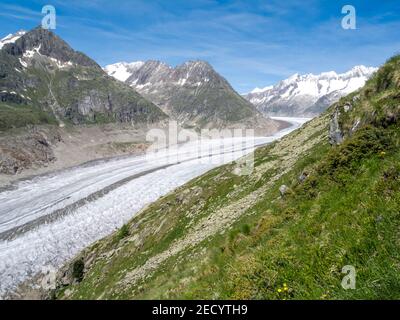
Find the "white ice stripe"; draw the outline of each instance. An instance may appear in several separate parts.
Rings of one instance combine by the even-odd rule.
[[[0,200],[3,204],[0,210],[0,232],[3,232],[60,209],[112,184],[135,174],[169,164],[173,161],[176,162],[174,155],[179,155],[179,161],[184,161],[193,158],[194,155],[208,156],[210,149],[222,152],[228,152],[234,150],[237,144],[233,138],[231,143],[226,143],[220,148],[221,144],[221,140],[214,140],[202,145],[203,147],[198,150],[198,143],[188,144],[184,147],[177,147],[176,150],[167,152],[159,152],[152,157],[148,156],[134,157],[133,158],[107,162],[88,168],[82,167],[66,172],[57,178],[53,177],[45,177],[37,179],[30,183],[25,182],[16,190],[12,190],[0,193]],[[261,143],[268,142],[268,138],[264,138],[255,143]]]

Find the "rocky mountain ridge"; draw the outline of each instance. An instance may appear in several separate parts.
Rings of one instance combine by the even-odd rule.
[[[204,61],[189,61],[175,67],[170,66],[160,61],[150,60],[145,62],[121,63],[107,66],[103,68],[111,75],[122,80],[158,106],[166,113],[185,127],[201,128],[206,127],[235,127],[264,128],[266,133],[273,133],[280,125],[270,119],[265,119],[255,108],[236,92],[226,80],[214,70],[210,64]]]
[[[97,63],[82,53],[74,50],[65,42],[52,32],[39,27],[26,33],[21,34],[13,41],[5,44],[0,51],[0,88],[1,110],[5,115],[2,120],[13,116],[9,110],[13,110],[15,116],[19,111],[18,107],[31,109],[31,117],[23,110],[21,117],[26,120],[26,124],[34,124],[44,120],[57,122],[61,125],[65,123],[78,124],[105,122],[113,122],[152,123],[166,118],[165,114],[154,105],[142,97],[132,89],[108,76]],[[23,125],[21,118],[14,123],[11,118],[5,123],[1,123],[2,130],[7,126],[15,127]]]

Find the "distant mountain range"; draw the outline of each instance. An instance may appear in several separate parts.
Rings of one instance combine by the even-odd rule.
[[[28,32],[22,31],[7,36],[0,41],[0,131],[32,124],[50,123],[62,126],[69,124],[89,124],[119,122],[146,123],[154,123],[167,118],[175,119],[185,128],[231,128],[242,127],[258,129],[264,134],[274,133],[282,127],[282,123],[262,116],[254,106],[233,90],[229,83],[215,71],[206,61],[191,61],[175,68],[158,61],[119,63],[108,66],[103,70],[97,63],[85,55],[72,49],[66,42],[50,31],[38,27]]]
[[[121,62],[109,65],[104,68],[107,73],[119,80],[128,84],[144,96],[157,105],[166,113],[189,126],[217,125],[224,121],[230,121],[230,116],[236,121],[244,118],[253,119],[258,117],[250,106],[242,101],[226,80],[216,73],[208,63],[201,61],[190,61],[174,68],[161,61],[149,61]],[[339,74],[333,71],[322,73],[318,75],[310,74],[302,75],[296,74],[274,85],[263,88],[258,88],[242,96],[254,105],[265,117],[274,116],[316,116],[342,97],[361,88],[377,69],[373,67],[357,66],[345,73]],[[208,101],[211,96],[214,100]]]
[[[250,93],[243,96],[239,95],[225,79],[215,71],[211,65],[204,61],[189,61],[173,68],[162,62],[153,60],[128,63],[122,62],[106,66],[104,70],[94,61],[82,53],[76,51],[55,34],[39,27],[28,32],[22,31],[7,36],[0,41],[0,130],[39,123],[80,124],[118,122],[151,123],[160,121],[169,117],[178,121],[185,128],[209,128],[242,127],[264,130],[263,133],[273,133],[283,126],[268,116],[313,116],[319,114],[341,97],[362,87],[377,68],[358,66],[343,74],[332,72],[302,75],[297,74],[272,86],[261,89],[257,88]]]
[[[145,62],[139,61],[130,63],[122,62],[106,66],[104,69],[108,74],[129,85],[145,97],[161,108],[165,113],[185,127],[193,128],[234,127],[245,127],[259,129],[266,129],[268,133],[279,129],[280,123],[262,116],[254,106],[237,93],[225,79],[214,70],[210,64],[204,61],[189,61],[174,68],[160,61],[149,60]]]
[[[318,75],[310,74],[302,75],[296,74],[285,80],[281,81],[275,85],[266,87],[262,89],[258,88],[243,96],[250,102],[257,107],[258,110],[267,116],[314,116],[322,112],[332,104],[348,94],[355,91],[364,86],[366,82],[377,69],[372,67],[356,66],[346,73],[338,74],[334,71],[322,73]]]

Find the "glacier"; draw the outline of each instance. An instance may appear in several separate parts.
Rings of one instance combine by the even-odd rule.
[[[252,151],[255,147],[269,143],[284,136],[299,127],[310,119],[296,118],[278,118],[292,123],[290,127],[270,137],[248,137],[252,142],[251,146],[243,150],[238,149],[238,143],[243,144],[241,139],[234,138],[230,141],[222,140],[210,140],[200,155],[209,161],[198,161],[198,146],[194,143],[179,144],[170,150],[149,157],[145,155],[125,157],[92,163],[18,182],[13,189],[0,192],[0,289],[0,298],[7,298],[21,283],[39,273],[50,268],[57,269],[87,246],[113,232],[131,219],[144,207],[189,181],[220,165],[231,162]],[[179,162],[171,164],[169,156],[179,154]],[[65,208],[71,208],[59,216],[53,217],[54,213]],[[100,193],[99,197],[89,198],[95,193]],[[105,188],[111,188],[106,193],[101,193]],[[211,153],[211,149],[221,151]]]

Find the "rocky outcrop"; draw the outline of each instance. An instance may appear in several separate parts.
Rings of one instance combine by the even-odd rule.
[[[281,197],[284,197],[287,193],[289,189],[286,185],[281,185],[283,186],[280,186],[279,190]]]
[[[337,145],[343,142],[344,136],[342,130],[341,131],[339,120],[340,116],[340,112],[339,108],[336,108],[334,112],[331,116],[329,131],[329,141],[331,145]]]
[[[9,137],[0,139],[0,174],[14,174],[19,173],[23,170],[35,166],[45,166],[56,159],[53,152],[52,145],[61,140],[60,136],[56,135],[49,137],[43,132],[32,130],[24,135],[11,138]]]
[[[29,178],[33,175],[39,175],[75,166],[98,159],[102,159],[126,155],[135,155],[144,153],[150,144],[146,140],[146,133],[153,127],[159,128],[160,124],[136,126],[115,123],[100,125],[59,127],[50,125],[30,127],[26,129],[13,129],[4,133],[0,133],[0,188],[19,179]]]
[[[309,175],[308,172],[305,171],[303,172],[299,175],[298,180],[301,184],[302,183],[306,181]]]

